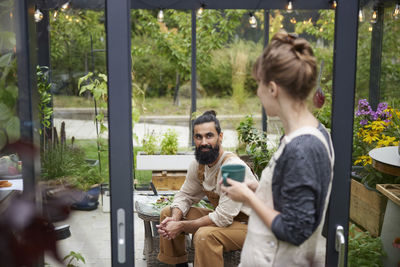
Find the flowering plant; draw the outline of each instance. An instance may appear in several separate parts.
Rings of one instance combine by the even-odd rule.
[[[355,114],[355,125],[353,143],[353,159],[354,165],[360,165],[364,166],[362,176],[364,182],[373,187],[378,183],[396,183],[400,182],[400,179],[392,176],[381,173],[372,168],[372,160],[368,154],[373,148],[389,146],[395,146],[399,145],[400,133],[400,111],[391,107],[385,102],[379,103],[376,110],[374,112],[366,99],[361,99],[358,103],[358,108]]]

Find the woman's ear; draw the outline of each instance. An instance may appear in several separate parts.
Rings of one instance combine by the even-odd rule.
[[[278,91],[279,89],[277,85],[274,81],[271,81],[269,84],[268,89],[270,94],[274,97],[276,97],[278,95]]]

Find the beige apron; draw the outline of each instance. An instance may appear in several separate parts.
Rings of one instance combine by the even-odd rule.
[[[205,165],[203,164],[199,164],[198,171],[198,178],[203,189],[203,191],[214,208],[215,209],[218,205],[220,196],[216,193],[213,191],[208,191],[204,189],[203,183],[205,178],[204,175],[205,169]],[[245,214],[241,212],[238,212],[240,213],[236,216],[235,216],[234,220],[242,222],[247,222],[249,217]],[[221,165],[222,166],[226,160],[232,157],[237,157],[235,154],[231,153],[225,153],[222,160]],[[218,172],[217,173],[215,177],[215,182],[217,182]]]
[[[272,185],[272,178],[277,159],[280,157],[286,145],[294,138],[301,135],[308,134],[316,136],[325,146],[331,161],[331,177],[325,201],[325,205],[322,217],[319,225],[315,231],[305,242],[298,246],[277,239],[273,233],[265,224],[256,213],[252,211],[249,218],[247,236],[241,254],[241,262],[239,266],[243,267],[248,266],[254,267],[259,266],[308,266],[325,266],[325,260],[326,240],[322,235],[322,230],[323,226],[330,193],[333,174],[333,167],[334,159],[332,146],[329,146],[324,136],[318,129],[311,127],[303,127],[284,137],[281,142],[280,146],[271,159],[267,167],[263,170],[259,186],[254,194],[268,206],[273,208]],[[330,152],[332,150],[332,157]]]

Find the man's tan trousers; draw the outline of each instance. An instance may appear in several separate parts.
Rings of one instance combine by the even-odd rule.
[[[230,226],[226,227],[208,226],[200,227],[195,233],[193,239],[195,250],[195,258],[194,267],[215,267],[224,266],[223,259],[223,252],[241,249],[243,245],[247,231],[247,225],[237,221],[234,221]],[[185,246],[185,234],[181,234],[171,241],[160,236],[160,251],[158,257],[159,261],[169,264],[174,264],[183,263],[188,261],[188,255]],[[185,218],[187,220],[193,220],[206,215],[211,212],[210,210],[196,207],[191,207]],[[168,206],[161,211],[160,222],[171,215],[171,208]]]

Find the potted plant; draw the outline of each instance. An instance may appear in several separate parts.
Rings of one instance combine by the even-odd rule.
[[[152,182],[158,190],[179,190],[186,177],[186,172],[190,164],[195,158],[193,152],[178,153],[178,135],[173,129],[169,129],[162,135],[159,150],[157,144],[158,136],[153,132],[144,136],[142,143],[143,147],[143,151],[139,151],[136,157],[136,170],[152,170]]]
[[[194,154],[191,152],[178,153],[178,136],[176,132],[172,129],[168,129],[162,136],[160,144],[159,152],[157,152],[157,137],[154,132],[145,135],[142,142],[143,147],[143,151],[139,151],[136,158],[136,169],[139,170],[166,171],[186,171],[190,163],[194,158]]]
[[[238,152],[240,158],[245,161],[258,177],[260,177],[262,171],[267,165],[271,157],[276,150],[276,146],[272,147],[268,146],[267,133],[260,130],[255,127],[253,118],[248,114],[240,123],[236,129],[238,134],[239,141],[239,145]],[[240,150],[245,150],[246,154],[240,154]]]
[[[379,236],[383,222],[387,199],[378,192],[375,188],[378,183],[391,184],[400,182],[400,178],[385,174],[375,170],[372,166],[372,160],[368,154],[370,150],[377,147],[398,145],[400,133],[399,130],[399,111],[390,107],[385,102],[379,103],[376,111],[374,112],[366,99],[361,99],[358,103],[358,107],[355,116],[355,125],[353,141],[353,165],[358,166],[353,168],[353,175],[351,185],[350,219],[369,231],[374,236]]]

